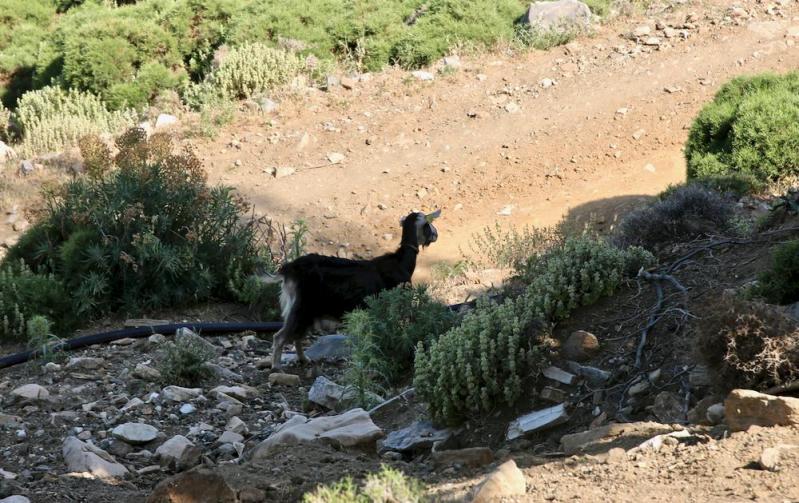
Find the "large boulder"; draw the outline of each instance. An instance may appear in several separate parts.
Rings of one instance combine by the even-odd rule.
[[[300,415],[294,416],[280,427],[276,432],[255,447],[252,456],[254,460],[267,457],[279,446],[324,442],[343,447],[370,446],[383,436],[383,431],[373,423],[368,413],[358,407],[340,415],[321,417],[309,420],[305,417]]]
[[[761,426],[780,426],[799,425],[799,398],[774,396],[761,393],[751,390],[736,389],[731,392],[725,401],[725,420],[731,431],[743,431],[754,425]]]
[[[62,448],[62,453],[66,463],[69,472],[87,474],[97,478],[118,478],[123,477],[128,474],[128,470],[122,465],[116,462],[115,458],[103,450],[90,443],[85,443],[75,437],[68,437],[64,442]]]
[[[582,31],[590,27],[592,14],[588,6],[584,3],[577,0],[559,0],[555,1],[541,1],[532,3],[523,17],[522,22],[537,31]]]

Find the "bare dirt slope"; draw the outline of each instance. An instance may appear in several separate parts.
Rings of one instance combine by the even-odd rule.
[[[234,185],[255,202],[258,210],[285,220],[305,218],[313,232],[314,248],[333,254],[345,243],[349,254],[367,256],[397,244],[397,219],[412,208],[443,208],[439,242],[422,256],[421,276],[433,262],[459,260],[473,233],[494,222],[549,226],[571,211],[574,218],[586,218],[592,211],[611,219],[621,210],[685,178],[682,148],[691,120],[723,82],[738,75],[770,70],[780,72],[798,67],[799,54],[793,42],[799,33],[799,9],[794,1],[775,8],[760,2],[739,2],[751,15],[733,17],[729,2],[715,1],[671,8],[598,28],[596,35],[547,52],[493,54],[465,59],[460,71],[437,76],[434,82],[420,82],[399,71],[377,75],[349,90],[338,87],[284,101],[276,115],[244,118],[215,141],[199,147],[214,180]],[[648,35],[631,41],[628,35],[640,24],[648,24],[661,46],[646,45]],[[295,174],[277,179],[264,172],[275,166],[295,168]],[[657,21],[674,28],[677,35],[670,39],[656,28]],[[331,152],[346,156],[340,164],[328,165]],[[497,215],[510,204],[511,216]],[[544,79],[556,81],[548,88]]]

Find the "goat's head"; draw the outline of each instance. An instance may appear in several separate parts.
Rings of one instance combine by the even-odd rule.
[[[411,244],[417,246],[423,247],[428,246],[437,240],[438,233],[432,222],[442,214],[440,209],[428,214],[417,212],[413,212],[401,219],[400,223],[403,229],[403,234],[402,239],[403,243]]]

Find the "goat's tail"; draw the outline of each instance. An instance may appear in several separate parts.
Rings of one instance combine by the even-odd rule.
[[[280,274],[273,274],[266,273],[256,276],[262,283],[267,284],[275,284],[283,282],[283,276]]]

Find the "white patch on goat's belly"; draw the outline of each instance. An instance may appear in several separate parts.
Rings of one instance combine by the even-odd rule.
[[[285,322],[296,301],[296,283],[291,280],[284,280],[281,286],[280,304],[282,317]]]

